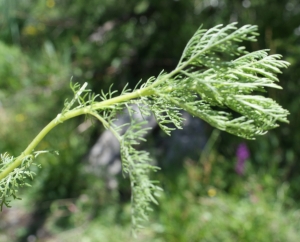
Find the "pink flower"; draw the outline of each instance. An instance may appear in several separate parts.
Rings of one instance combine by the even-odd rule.
[[[249,158],[250,154],[247,145],[244,143],[242,143],[238,146],[236,154],[237,159],[237,163],[236,164],[235,169],[237,173],[237,174],[242,175],[244,174],[245,166],[245,161]]]

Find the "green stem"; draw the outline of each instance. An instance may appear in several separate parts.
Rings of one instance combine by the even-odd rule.
[[[100,110],[113,105],[137,98],[141,96],[148,96],[153,95],[153,91],[149,88],[140,89],[130,93],[99,102],[93,104],[85,107],[74,110],[69,111],[65,113],[58,118],[53,119],[48,125],[43,128],[40,132],[32,141],[28,146],[22,153],[20,156],[19,156],[0,173],[0,180],[1,180],[8,176],[13,170],[21,165],[24,158],[32,153],[37,146],[48,133],[56,126],[61,123],[65,121],[81,115],[91,114],[91,110]]]

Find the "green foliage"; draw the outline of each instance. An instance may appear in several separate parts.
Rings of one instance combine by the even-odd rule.
[[[282,204],[278,200],[270,202],[263,196],[257,198],[257,201],[251,200],[251,197],[239,197],[229,196],[225,194],[219,193],[214,197],[205,196],[201,197],[197,197],[190,194],[187,189],[183,196],[178,194],[167,197],[161,200],[162,208],[156,225],[158,229],[156,237],[164,241],[246,241],[295,241],[299,240],[299,215],[297,211],[287,213],[284,209],[281,208]]]
[[[169,135],[172,128],[168,127],[171,123],[177,128],[181,128],[182,119],[180,110],[184,110],[206,121],[213,126],[244,138],[253,139],[255,136],[265,134],[268,130],[278,126],[277,122],[287,122],[288,112],[271,99],[252,94],[255,92],[264,91],[264,87],[281,88],[273,82],[278,81],[276,74],[280,73],[280,69],[288,66],[287,62],[280,60],[280,55],[272,55],[268,56],[266,51],[258,51],[248,54],[239,43],[243,41],[255,41],[257,27],[249,25],[237,28],[235,22],[226,26],[219,25],[208,30],[200,28],[188,43],[176,68],[170,72],[162,72],[155,78],[151,78],[145,83],[137,87],[132,91],[126,88],[118,95],[111,91],[107,94],[93,95],[86,89],[87,83],[80,87],[77,83],[71,87],[74,93],[74,97],[70,102],[66,101],[63,110],[38,134],[21,155],[15,158],[2,156],[0,175],[1,203],[8,205],[9,197],[16,198],[16,188],[24,183],[26,177],[31,177],[31,173],[27,173],[28,166],[36,156],[34,150],[44,137],[56,126],[68,120],[81,115],[90,115],[98,119],[104,127],[112,131],[121,144],[121,154],[124,174],[129,176],[132,192],[132,220],[134,228],[140,227],[143,221],[148,219],[148,213],[151,209],[150,202],[156,203],[156,195],[161,189],[149,177],[149,172],[156,171],[157,167],[151,165],[148,153],[137,149],[148,129],[144,127],[145,122],[134,120],[134,111],[129,104],[137,104],[142,115],[154,114],[160,127]],[[131,122],[117,127],[113,124],[116,114],[126,107],[131,117]],[[124,135],[120,132],[124,127],[128,127]],[[230,57],[244,55],[234,60],[229,59]]]
[[[28,78],[23,78],[21,77],[26,77],[28,67],[24,57],[19,49],[15,47],[10,47],[6,45],[0,41],[0,54],[1,52],[0,63],[1,68],[0,75],[0,80],[1,78],[0,87],[2,89],[11,90],[17,90],[25,86],[26,80]],[[19,65],[14,64],[19,62]]]
[[[288,184],[281,184],[277,186],[270,186],[270,182],[279,184],[273,176],[268,182],[263,176],[268,173],[256,175],[249,172],[243,179],[234,174],[235,182],[232,186],[232,192],[226,193],[218,180],[226,184],[228,180],[219,177],[220,172],[229,171],[226,167],[231,161],[222,157],[213,149],[207,162],[214,166],[210,174],[205,173],[205,168],[197,162],[191,161],[186,161],[184,166],[183,173],[168,176],[157,173],[165,189],[158,200],[161,205],[154,210],[149,219],[151,224],[139,232],[136,239],[130,237],[130,204],[125,203],[120,208],[120,204],[107,205],[101,209],[100,215],[92,220],[88,220],[84,203],[88,204],[89,210],[93,206],[89,204],[93,199],[84,195],[76,201],[70,199],[54,201],[51,207],[53,215],[49,217],[45,227],[53,235],[52,239],[59,241],[73,241],[77,239],[92,241],[101,239],[107,241],[118,241],[122,240],[135,241],[183,242],[188,241],[261,241],[298,241],[300,237],[299,226],[299,210],[292,208],[287,209],[288,197]],[[66,231],[62,231],[58,224],[59,216],[55,215],[62,213],[73,221],[72,226]],[[67,208],[72,206],[76,208],[75,212],[71,212]]]
[[[133,226],[138,227],[144,220],[148,220],[148,212],[151,211],[150,206],[151,201],[152,203],[159,204],[154,196],[161,188],[157,186],[155,181],[149,180],[149,171],[154,171],[158,170],[158,167],[152,166],[150,157],[148,152],[136,150],[134,146],[138,145],[140,141],[144,141],[144,139],[142,138],[148,129],[142,127],[143,123],[131,123],[131,125],[126,132],[121,141],[121,155],[124,173],[129,175],[131,184],[132,192],[132,204],[133,208],[132,217]]]

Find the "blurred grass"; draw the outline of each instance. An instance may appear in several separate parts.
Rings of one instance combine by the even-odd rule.
[[[149,241],[169,242],[202,241],[243,241],[247,242],[258,241],[275,241],[294,242],[300,240],[300,210],[286,209],[284,204],[283,197],[278,197],[271,202],[268,197],[263,191],[255,192],[244,197],[233,196],[216,189],[216,194],[211,197],[207,194],[206,196],[196,196],[188,189],[183,190],[179,189],[175,193],[171,192],[164,195],[160,198],[160,206],[153,215],[151,220],[144,230],[140,232],[135,240],[130,236],[130,210],[129,203],[118,209],[116,205],[107,208],[95,219],[82,225],[58,234],[52,234],[53,238],[40,241]],[[284,192],[286,189],[283,185],[278,192]],[[186,175],[181,179],[188,179]]]
[[[242,178],[232,188],[230,193],[211,184],[203,185],[199,188],[194,187],[195,177],[190,176],[191,169],[198,174],[202,174],[203,170],[198,164],[190,162],[176,179],[169,180],[164,176],[163,183],[165,192],[161,194],[158,207],[154,207],[155,212],[151,215],[151,219],[144,229],[140,231],[135,239],[131,235],[130,212],[130,204],[106,202],[95,216],[91,204],[96,198],[85,194],[76,199],[55,200],[51,202],[49,215],[43,227],[44,234],[48,236],[34,237],[40,241],[50,242],[63,241],[81,241],[85,242],[102,241],[149,241],[165,242],[206,241],[210,242],[221,241],[241,241],[245,242],[262,241],[294,242],[300,240],[300,210],[294,209],[287,194],[289,188],[287,182],[277,187],[269,187],[270,179],[265,184],[266,178],[251,174]],[[15,240],[8,238],[2,233],[0,237],[3,242]],[[94,189],[101,190],[101,184]],[[20,202],[18,207],[20,211]],[[6,232],[10,231],[9,227]]]

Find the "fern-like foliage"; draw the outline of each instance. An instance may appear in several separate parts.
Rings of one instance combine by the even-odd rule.
[[[172,79],[166,78],[157,79],[157,86],[154,82],[154,91],[167,102],[188,112],[206,121],[215,127],[228,132],[245,138],[252,139],[259,134],[263,134],[268,130],[278,126],[277,121],[287,122],[288,111],[283,109],[274,100],[260,96],[256,96],[252,95],[253,91],[260,91],[264,92],[264,87],[271,87],[279,89],[282,88],[276,84],[277,80],[276,74],[281,73],[280,68],[286,68],[290,63],[280,60],[281,55],[274,55],[268,56],[267,50],[262,50],[250,53],[247,53],[242,46],[237,45],[244,40],[255,41],[257,26],[245,25],[237,30],[235,22],[224,27],[219,25],[209,30],[199,29],[189,42],[185,49],[177,67],[173,72],[166,76],[172,75]],[[243,55],[235,60],[231,60],[230,57]],[[239,113],[240,117],[233,117],[232,113]]]
[[[35,152],[31,155],[24,156],[22,160],[21,166],[16,168],[4,179],[0,179],[0,209],[2,212],[3,205],[10,207],[11,199],[20,199],[17,194],[18,190],[22,187],[26,186],[30,187],[31,186],[28,182],[28,179],[33,179],[35,172],[29,169],[33,165],[40,167],[40,165],[34,162],[35,158],[42,153],[48,153],[48,151],[38,151],[40,152]],[[7,166],[13,163],[15,158],[6,153],[0,155],[0,159],[1,165],[0,172],[4,171]]]
[[[151,165],[151,160],[148,152],[142,150],[138,150],[134,147],[139,144],[140,141],[145,141],[143,137],[148,128],[143,128],[144,121],[139,123],[132,123],[125,134],[123,136],[121,140],[121,155],[123,166],[123,172],[129,175],[132,191],[132,224],[134,228],[139,228],[144,220],[148,220],[148,212],[151,211],[150,206],[151,201],[156,204],[158,203],[155,197],[158,191],[162,189],[156,185],[156,182],[149,179],[149,172],[158,170],[160,168]]]
[[[259,92],[265,92],[265,87],[281,89],[278,83],[277,74],[281,73],[281,69],[287,67],[289,63],[282,60],[280,55],[268,55],[268,50],[261,50],[250,53],[246,52],[244,47],[240,45],[242,41],[256,41],[257,27],[249,25],[237,28],[235,22],[226,26],[220,25],[208,30],[200,28],[187,44],[176,68],[170,73],[162,72],[156,77],[152,77],[132,90],[126,88],[118,95],[110,89],[107,94],[103,92],[99,95],[93,95],[86,87],[86,82],[82,87],[77,84],[70,86],[74,93],[74,97],[70,102],[66,101],[62,112],[42,130],[20,156],[13,158],[5,154],[1,155],[0,172],[0,206],[4,205],[9,206],[10,198],[17,198],[16,192],[18,187],[26,185],[26,178],[32,178],[33,174],[29,168],[37,153],[34,153],[34,149],[47,133],[62,122],[80,115],[90,115],[98,119],[107,129],[111,130],[120,142],[122,163],[124,176],[128,176],[131,182],[132,194],[132,219],[134,228],[139,228],[148,217],[151,202],[157,203],[156,196],[160,189],[156,182],[149,179],[149,172],[159,170],[152,164],[148,153],[138,149],[147,132],[146,119],[142,121],[135,119],[135,110],[131,108],[132,104],[137,105],[142,116],[154,115],[159,125],[169,136],[172,130],[182,128],[182,120],[181,111],[185,110],[194,116],[202,119],[217,128],[247,139],[253,139],[258,135],[264,134],[269,130],[278,126],[278,122],[288,122],[287,118],[288,112],[270,98],[258,95]],[[127,124],[116,125],[117,114],[126,108],[132,121]]]

